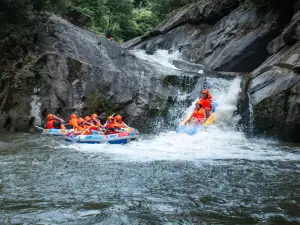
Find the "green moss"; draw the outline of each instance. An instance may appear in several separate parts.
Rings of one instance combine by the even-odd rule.
[[[267,98],[263,100],[262,101],[255,105],[254,105],[253,109],[253,113],[254,119],[255,119],[259,118],[262,114],[262,112],[264,112],[268,111],[268,110],[270,106],[270,104],[272,100],[269,99],[271,98]]]
[[[88,109],[89,110],[93,113],[98,112],[96,113],[101,113],[105,112],[108,115],[112,115],[110,114],[116,113],[114,108],[105,98],[102,93],[97,90],[96,90],[87,96],[86,105]]]

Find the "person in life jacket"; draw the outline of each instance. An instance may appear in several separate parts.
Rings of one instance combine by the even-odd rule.
[[[87,135],[92,134],[91,128],[90,127],[85,121],[83,118],[78,118],[77,121],[78,127],[74,130],[73,134],[80,135]]]
[[[92,118],[88,116],[86,116],[84,120],[85,121],[84,124],[90,127],[91,130],[95,130],[96,131],[101,129],[95,125],[94,124]]]
[[[206,115],[205,111],[199,101],[195,104],[195,108],[189,119],[188,119],[186,123],[189,122],[190,122],[194,119],[195,122],[200,123],[204,123],[206,119]]]
[[[116,116],[115,117],[115,123],[119,124],[121,128],[128,128],[129,126],[124,123],[122,119],[122,116],[118,115]]]
[[[207,89],[204,89],[200,98],[200,100],[204,99],[206,97],[203,95],[207,95],[207,97],[211,100],[212,100],[212,96]]]
[[[119,132],[120,131],[121,125],[115,122],[115,120],[113,116],[109,116],[107,120],[105,128],[106,130],[105,129],[105,134],[114,134]]]
[[[73,126],[73,129],[76,129],[78,126],[77,120],[77,116],[74,114],[73,113],[70,117],[69,124]]]
[[[96,126],[101,128],[102,126],[100,120],[97,118],[99,118],[97,114],[92,114],[91,117],[92,123]]]
[[[62,119],[54,115],[50,114],[48,114],[47,117],[46,129],[65,129],[65,128],[62,123],[66,122]]]
[[[212,110],[212,97],[209,92],[208,90],[204,90],[202,93],[202,95],[199,103],[201,104],[206,113],[206,114],[207,119],[210,115]]]

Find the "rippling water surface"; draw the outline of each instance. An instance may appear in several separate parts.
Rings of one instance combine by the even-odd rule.
[[[65,143],[62,139],[41,137],[39,134],[1,133],[0,140],[0,218],[1,224],[171,224],[199,224],[203,223],[232,224],[247,224],[268,223],[279,224],[300,222],[300,148],[296,146],[270,141],[246,138],[239,132],[224,132],[216,127],[212,127],[193,136],[171,132],[154,136],[145,135],[138,141],[123,146],[109,145],[77,145]]]

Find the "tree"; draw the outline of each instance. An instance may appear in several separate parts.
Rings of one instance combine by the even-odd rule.
[[[117,24],[119,25],[125,21],[129,21],[132,16],[133,6],[133,0],[110,0],[106,3],[106,7],[109,9],[108,18],[107,31],[113,32],[115,29]]]
[[[92,20],[91,24],[89,24],[89,27],[92,28],[96,27],[101,29],[101,30],[105,29],[107,22],[107,17],[106,19],[107,12],[106,1],[108,0],[74,0],[73,2],[73,6],[81,12],[89,16]]]

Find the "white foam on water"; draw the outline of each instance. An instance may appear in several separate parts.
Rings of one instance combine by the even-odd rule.
[[[240,90],[240,79],[236,78],[233,82],[220,79],[212,79],[208,80],[211,92],[214,98],[218,103],[218,108],[217,125],[213,125],[199,130],[196,135],[192,136],[185,134],[180,134],[175,131],[170,131],[166,133],[162,133],[150,138],[146,135],[136,142],[132,142],[126,145],[111,145],[107,144],[97,145],[81,144],[73,145],[73,148],[79,151],[91,153],[104,153],[117,160],[132,161],[153,161],[157,160],[186,161],[213,160],[227,159],[266,160],[300,160],[300,154],[298,154],[282,151],[278,146],[276,141],[253,139],[247,139],[243,133],[235,130],[231,123],[227,125],[230,119],[234,119],[233,114],[236,109],[236,104]],[[194,103],[186,111],[187,114],[193,111]]]
[[[144,52],[146,51],[140,50],[132,50],[131,52],[136,56],[141,59],[144,60],[151,62],[157,63],[165,67],[174,69],[178,70],[171,62],[171,60],[177,60],[181,59],[181,55],[180,55],[179,51],[176,51],[171,54],[169,54],[167,50],[157,50],[153,55],[149,55]]]
[[[283,161],[288,160],[300,160],[300,154],[282,151],[277,145],[277,142],[268,141],[256,139],[248,139],[240,132],[227,130],[223,130],[215,126],[199,131],[196,135],[192,136],[185,134],[179,134],[173,131],[157,135],[154,139],[147,140],[145,136],[138,141],[130,143],[126,145],[119,145],[99,144],[101,145],[79,144],[73,145],[73,148],[79,151],[90,153],[105,154],[116,160],[129,161],[140,161],[144,162],[161,160],[176,161],[189,161],[231,159],[262,160],[279,160]]]
[[[283,151],[276,141],[260,139],[247,139],[243,133],[235,130],[235,125],[239,117],[234,115],[237,106],[237,102],[240,91],[240,85],[241,79],[239,78],[229,81],[224,79],[214,78],[207,78],[207,87],[218,105],[216,116],[216,124],[199,130],[196,135],[192,136],[182,133],[180,134],[175,131],[171,131],[154,135],[144,135],[137,141],[124,145],[94,144],[96,145],[86,144],[77,144],[69,145],[68,147],[82,152],[98,154],[104,154],[116,160],[131,161],[149,161],[162,160],[191,161],[198,162],[202,160],[206,161],[223,159],[270,160],[300,160],[300,154]],[[170,62],[171,57],[181,58],[178,52],[171,55],[165,50],[159,50],[153,55],[147,55],[144,51],[138,50],[133,50],[134,54],[138,57],[149,61],[156,62],[170,68],[175,68]],[[195,99],[192,105],[186,109],[185,114],[189,114],[193,111],[195,102],[199,99]],[[183,99],[187,97],[184,93],[179,93]],[[178,122],[184,118],[177,117]]]

